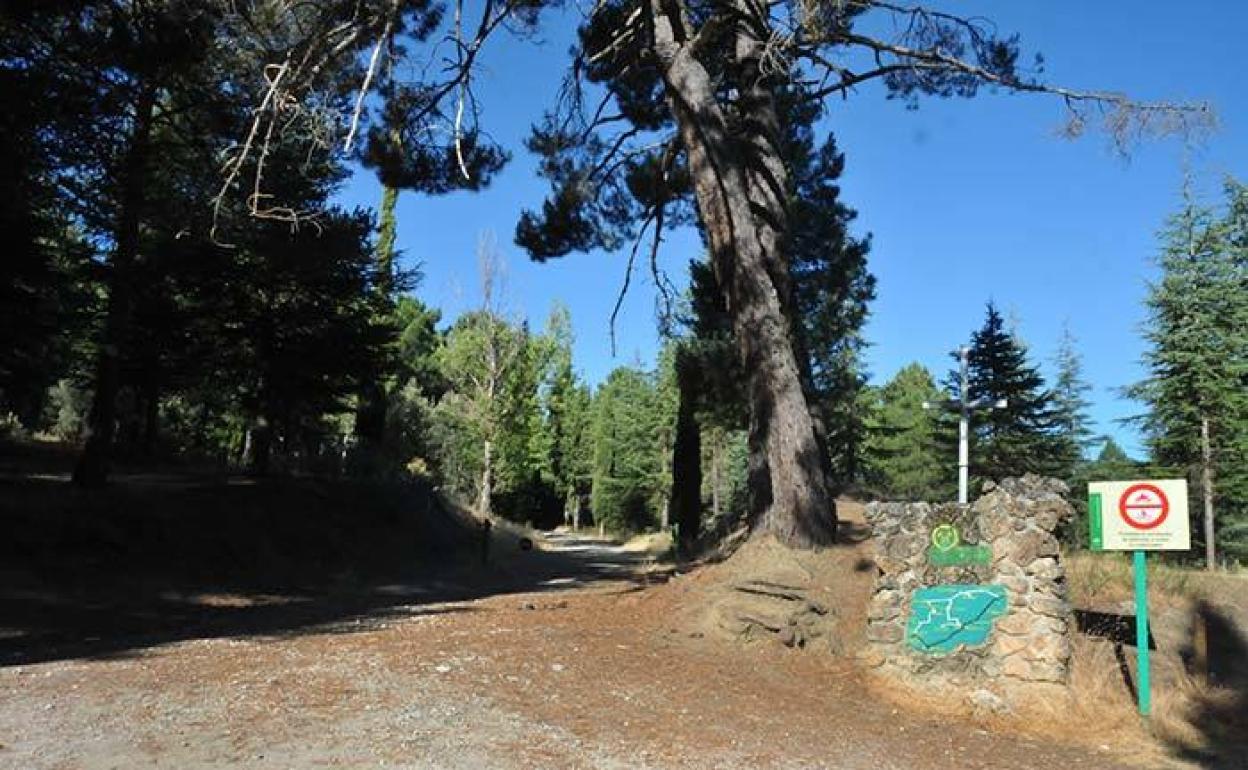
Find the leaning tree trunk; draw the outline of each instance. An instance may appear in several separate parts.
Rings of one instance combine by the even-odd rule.
[[[757,25],[763,23],[748,0],[737,0],[738,26],[735,42],[736,78],[740,93],[738,111],[741,116],[742,150],[751,211],[766,261],[767,270],[776,289],[787,324],[803,390],[808,405],[825,478],[830,478],[832,466],[828,448],[827,428],[816,404],[817,395],[811,370],[809,354],[795,306],[796,300],[786,243],[788,228],[787,202],[792,194],[788,172],[780,152],[783,135],[774,95],[778,76],[765,73],[762,60],[767,44],[756,35]],[[751,420],[751,431],[764,427]],[[761,464],[761,459],[754,459],[752,466]],[[758,469],[766,473],[765,465]]]
[[[782,542],[799,547],[817,547],[835,540],[836,515],[815,432],[803,389],[780,290],[770,274],[769,263],[778,257],[768,253],[766,227],[759,228],[759,214],[750,208],[751,192],[746,172],[749,158],[764,150],[752,147],[747,153],[729,134],[708,73],[696,57],[676,8],[659,0],[651,0],[654,48],[664,75],[667,98],[687,154],[699,212],[711,248],[712,266],[725,296],[747,382],[755,447],[766,462],[769,505],[755,517],[755,531],[775,534]]]
[[[109,286],[107,312],[98,348],[94,394],[88,422],[87,439],[74,471],[74,482],[82,486],[98,486],[107,481],[115,433],[122,350],[129,335],[133,302],[134,267],[138,258],[142,209],[144,204],[145,172],[150,154],[152,129],[156,102],[156,86],[150,81],[142,87],[136,106],[134,128],[122,170],[122,184],[114,247],[109,266]]]

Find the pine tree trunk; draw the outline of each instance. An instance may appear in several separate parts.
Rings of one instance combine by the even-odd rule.
[[[679,400],[672,454],[672,466],[671,515],[678,528],[679,548],[686,553],[695,543],[700,533],[701,519],[701,438],[698,424],[694,414],[695,398],[688,377],[681,377],[678,371]]]
[[[722,434],[717,434],[711,451],[711,465],[712,477],[711,482],[712,514],[717,523],[721,515],[721,456]]]
[[[267,416],[261,416],[249,433],[251,440],[251,455],[248,461],[250,473],[255,476],[263,477],[268,475],[271,469],[271,460],[273,440],[273,421]]]
[[[481,482],[477,508],[480,515],[486,517],[490,516],[491,512],[492,488],[493,477],[492,458],[493,442],[488,439],[483,443],[483,462]]]
[[[747,381],[752,427],[752,451],[765,461],[768,488],[760,498],[768,504],[754,519],[754,532],[774,534],[780,541],[795,547],[818,547],[835,541],[836,515],[818,441],[803,389],[781,294],[768,268],[779,258],[768,250],[770,224],[760,226],[758,221],[784,222],[782,210],[759,211],[751,208],[751,192],[745,170],[749,161],[775,153],[775,147],[742,149],[742,142],[730,136],[707,70],[696,60],[674,5],[652,0],[655,52],[663,69],[667,95],[688,159],[701,221],[711,247],[712,267],[725,296]]]
[[[135,122],[122,171],[122,181],[114,248],[109,265],[109,285],[107,313],[98,349],[94,394],[88,421],[87,439],[74,471],[73,481],[80,486],[95,487],[104,484],[108,478],[115,434],[122,353],[129,335],[133,302],[133,271],[139,255],[140,230],[145,197],[145,177],[150,151],[157,90],[154,82],[149,81],[142,86],[135,108]]]
[[[397,228],[396,209],[399,189],[392,187],[384,187],[379,219],[378,239],[376,253],[377,284],[375,289],[380,306],[386,309],[380,321],[387,320],[394,290],[393,265]],[[356,413],[355,434],[364,447],[376,450],[383,442],[385,437],[388,402],[385,386],[381,380],[382,372],[374,372],[369,375],[370,379],[363,383],[358,394],[358,405]]]
[[[1211,443],[1209,421],[1207,417],[1201,417],[1202,487],[1206,560],[1206,569],[1212,571],[1216,569],[1216,556],[1214,506],[1214,484],[1213,455]]]

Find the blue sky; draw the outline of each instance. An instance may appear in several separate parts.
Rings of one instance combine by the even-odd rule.
[[[1002,31],[1019,31],[1025,51],[1044,54],[1046,81],[1079,88],[1117,90],[1142,99],[1209,100],[1218,112],[1219,130],[1188,150],[1176,139],[1146,141],[1124,159],[1097,133],[1073,142],[1056,136],[1064,114],[1060,102],[1043,96],[985,93],[972,100],[926,100],[913,112],[872,86],[831,104],[825,124],[848,157],[842,198],[859,212],[857,233],[874,235],[870,266],[878,281],[878,294],[866,331],[871,379],[882,383],[908,362],[919,361],[941,376],[949,365],[948,353],[982,322],[985,301],[993,299],[1012,320],[1045,372],[1064,323],[1079,341],[1098,426],[1138,453],[1140,439],[1117,419],[1139,412],[1140,406],[1120,398],[1115,390],[1140,378],[1142,301],[1155,270],[1156,232],[1178,203],[1185,156],[1201,193],[1214,198],[1225,175],[1248,178],[1248,90],[1243,81],[1242,32],[1248,28],[1248,3],[1208,0],[1179,4],[1149,0],[1033,1],[1012,3],[958,2],[957,11],[993,17]],[[493,232],[508,267],[508,293],[512,310],[539,325],[556,299],[570,307],[576,332],[576,366],[593,383],[619,364],[652,361],[658,345],[654,287],[645,272],[636,275],[616,328],[617,350],[613,358],[607,334],[608,319],[624,276],[625,254],[577,254],[543,264],[531,263],[511,241],[519,211],[539,206],[546,189],[521,141],[552,101],[564,73],[574,17],[550,17],[539,42],[500,38],[486,54],[478,88],[487,129],[513,152],[513,161],[486,192],[433,198],[406,194],[399,200],[399,245],[408,264],[421,263],[425,278],[417,294],[451,318],[478,302],[475,250],[480,233]],[[687,262],[701,253],[697,235],[683,231],[666,240],[660,262],[674,281],[683,286]],[[339,195],[349,205],[376,206],[381,194],[375,180],[361,172]]]

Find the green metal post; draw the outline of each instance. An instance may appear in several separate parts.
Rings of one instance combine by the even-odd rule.
[[[1147,594],[1146,559],[1144,551],[1134,551],[1134,562],[1136,613],[1137,675],[1137,686],[1139,713],[1143,716],[1149,716],[1151,709],[1148,615]]]

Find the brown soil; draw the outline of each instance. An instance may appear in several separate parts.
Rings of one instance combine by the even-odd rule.
[[[50,769],[275,767],[758,767],[915,768],[1077,767],[1098,768],[1157,763],[1156,752],[1133,756],[1019,733],[1016,725],[987,729],[956,716],[927,716],[887,701],[869,688],[849,657],[789,648],[770,640],[746,645],[697,630],[710,597],[723,596],[724,586],[773,568],[770,546],[751,546],[734,559],[670,579],[646,555],[584,537],[558,535],[481,573],[460,574],[454,583],[395,585],[369,589],[389,597],[380,613],[373,601],[360,601],[359,612],[335,611],[329,624],[293,623],[288,631],[168,635],[159,643],[107,644],[89,656],[51,651],[0,669],[0,767]],[[822,601],[845,628],[857,627],[852,608],[870,575],[858,565],[862,555],[852,546],[827,554],[830,566],[813,568],[806,591],[829,589]],[[215,610],[248,611],[246,598],[204,595],[195,601]],[[848,588],[823,584],[834,573],[854,575]],[[485,598],[445,601],[447,595],[481,595]],[[265,611],[286,606],[266,598]],[[842,646],[853,639],[830,633]]]

